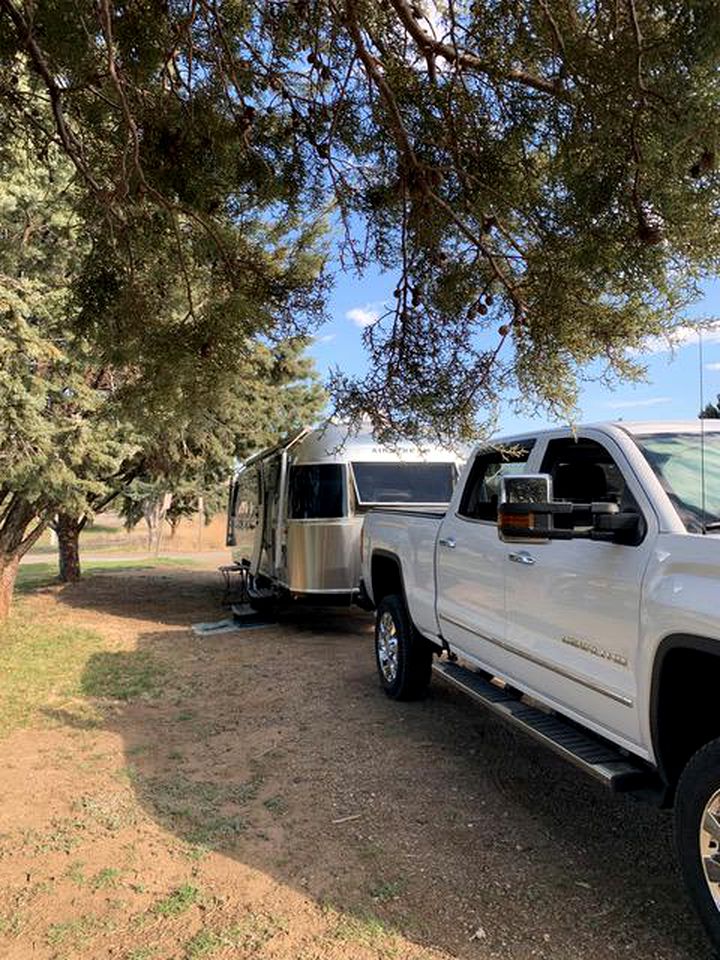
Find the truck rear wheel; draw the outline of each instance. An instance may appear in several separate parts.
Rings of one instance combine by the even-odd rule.
[[[389,595],[382,598],[378,606],[376,615],[375,640],[376,661],[382,686],[388,696],[398,700],[418,699],[425,695],[430,681],[433,650],[430,643],[413,627],[402,596]]]
[[[680,866],[690,896],[716,950],[720,951],[720,739],[716,739],[697,752],[688,763],[679,781],[675,806],[675,837]]]

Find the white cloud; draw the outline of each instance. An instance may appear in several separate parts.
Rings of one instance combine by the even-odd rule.
[[[712,371],[720,371],[720,362],[710,362],[705,365],[706,369]]]
[[[672,351],[688,345],[697,345],[699,341],[699,329],[691,325],[682,325],[666,336],[652,336],[645,339],[641,346],[631,352],[636,355],[649,354],[658,354]],[[720,324],[714,324],[702,329],[703,344],[720,342]]]
[[[651,407],[672,402],[672,398],[665,396],[640,399],[633,399],[629,398],[624,400],[608,401],[605,405],[612,409],[639,408],[646,407]]]
[[[379,319],[378,304],[369,303],[362,307],[354,307],[347,311],[345,315],[346,319],[350,320],[359,327],[363,328],[371,325]]]
[[[335,340],[337,334],[331,333],[329,334],[322,335],[314,338],[314,342],[317,344],[326,344],[331,342]]]

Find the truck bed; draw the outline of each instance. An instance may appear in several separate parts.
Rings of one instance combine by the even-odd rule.
[[[364,532],[366,555],[401,557],[412,557],[412,562],[405,565],[402,571],[402,587],[415,624],[425,635],[438,636],[439,630],[435,609],[435,553],[438,531],[448,509],[441,510],[406,507],[389,507],[385,508],[375,508],[365,517]],[[363,572],[368,587],[370,581],[370,569]]]

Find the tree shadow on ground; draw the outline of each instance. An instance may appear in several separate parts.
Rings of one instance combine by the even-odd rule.
[[[674,864],[669,814],[615,796],[438,683],[423,703],[395,704],[381,694],[375,677],[369,617],[360,615],[305,612],[270,628],[198,638],[185,629],[144,631],[135,650],[95,653],[87,662],[82,688],[102,713],[102,725],[122,738],[132,788],[146,812],[198,862],[214,851],[351,917],[374,919],[418,943],[453,956],[606,960],[615,955],[672,960],[705,960],[712,955],[689,908]],[[172,615],[199,618],[198,601],[211,586],[187,581]],[[99,593],[106,610],[126,617],[122,598]],[[139,596],[135,606],[148,619],[155,608],[151,599]],[[68,600],[83,606],[79,591]]]

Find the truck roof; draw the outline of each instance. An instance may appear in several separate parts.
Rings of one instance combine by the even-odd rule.
[[[618,421],[611,424],[634,435],[644,435],[674,433],[694,433],[707,432],[715,432],[720,431],[720,420],[708,418],[704,419],[697,418],[693,419],[660,421]]]
[[[622,431],[633,436],[645,436],[671,433],[700,434],[701,430],[706,433],[720,433],[720,419],[703,419],[696,418],[683,420],[631,421],[622,420],[612,421],[601,421],[571,425],[546,426],[535,430],[529,430],[509,436],[499,436],[489,440],[488,445],[495,443],[506,443],[524,440],[530,437],[538,437],[570,435],[589,429],[601,430],[610,434]]]

